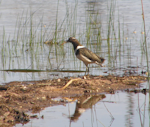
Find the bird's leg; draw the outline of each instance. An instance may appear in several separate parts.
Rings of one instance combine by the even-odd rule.
[[[87,67],[88,69],[88,75],[89,73],[89,67]]]
[[[86,76],[87,69],[87,65],[86,68],[85,74]]]
[[[87,71],[89,76],[89,68],[90,67],[86,66],[86,69],[85,76]]]

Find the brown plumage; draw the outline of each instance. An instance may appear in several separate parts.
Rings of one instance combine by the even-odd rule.
[[[69,42],[72,43],[74,48],[75,54],[76,55],[78,59],[82,60],[86,66],[86,73],[87,71],[89,72],[88,64],[95,63],[101,66],[102,66],[102,63],[104,63],[105,59],[101,57],[100,57],[88,49],[84,46],[80,44],[80,43],[76,38],[72,37],[71,37],[65,42]]]

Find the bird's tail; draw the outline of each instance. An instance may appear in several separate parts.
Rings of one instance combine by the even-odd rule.
[[[104,63],[105,59],[101,57],[100,56],[101,62],[102,63]]]
[[[102,63],[103,64],[105,60],[105,59],[101,57],[98,58],[102,61],[98,64],[102,67],[103,67]]]
[[[100,61],[99,63],[101,64],[104,63],[105,59],[103,57],[99,57]]]

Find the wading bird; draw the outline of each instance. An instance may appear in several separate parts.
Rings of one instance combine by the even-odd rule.
[[[74,50],[76,56],[79,60],[83,61],[83,62],[86,66],[86,70],[85,75],[87,71],[89,74],[89,69],[88,64],[94,63],[100,65],[102,68],[102,64],[105,60],[104,58],[100,57],[85,47],[86,46],[81,45],[79,41],[74,37],[70,37],[68,40],[63,43],[63,44],[69,42],[73,44]]]

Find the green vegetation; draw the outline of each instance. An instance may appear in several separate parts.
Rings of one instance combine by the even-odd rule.
[[[85,14],[84,18],[79,16],[78,7],[78,1],[75,1],[74,6],[69,3],[65,0],[66,8],[66,13],[63,20],[60,20],[59,17],[60,9],[59,11],[60,1],[58,0],[55,20],[48,25],[44,24],[43,20],[44,14],[37,20],[35,14],[36,16],[36,11],[32,12],[31,10],[22,12],[22,16],[18,16],[13,37],[9,35],[5,32],[5,25],[3,31],[1,50],[1,59],[3,67],[2,66],[1,70],[15,69],[19,69],[44,70],[49,69],[53,70],[57,69],[58,71],[65,70],[70,68],[76,70],[83,70],[84,66],[82,62],[77,62],[74,53],[72,46],[68,44],[61,46],[62,43],[71,36],[75,36],[83,45],[85,45],[100,56],[103,56],[107,61],[106,66],[108,74],[110,73],[122,75],[125,70],[132,70],[134,71],[141,65],[142,68],[146,64],[142,61],[146,61],[147,70],[143,70],[149,72],[149,67],[148,60],[150,52],[148,51],[147,38],[145,26],[144,15],[143,11],[143,27],[141,30],[141,38],[137,39],[137,34],[135,30],[133,33],[129,33],[128,28],[124,22],[124,16],[120,15],[120,11],[116,5],[116,1],[113,0],[107,4],[105,14],[101,13],[99,9],[97,8],[96,3],[89,3],[87,7],[85,7]],[[138,59],[134,57],[133,52],[133,44],[138,43],[140,48],[141,56],[141,63],[138,63]],[[132,59],[134,59],[134,65]],[[120,74],[120,70],[123,71]]]

